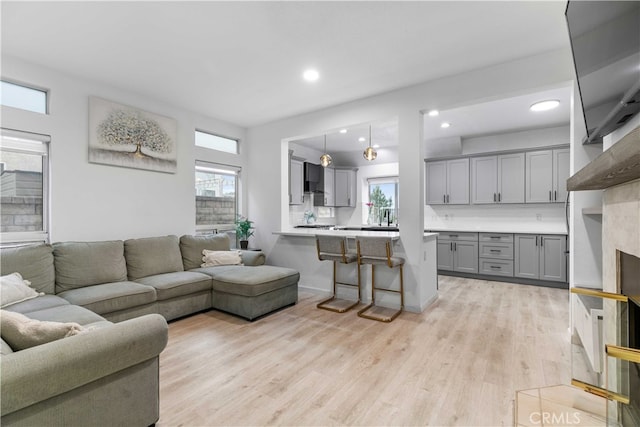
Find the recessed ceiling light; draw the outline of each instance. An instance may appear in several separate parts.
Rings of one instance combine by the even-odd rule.
[[[431,117],[435,117],[439,115],[439,111],[437,110],[432,110],[428,112],[428,115]]]
[[[442,124],[441,122],[441,128],[448,128],[452,125],[451,124],[447,122],[443,122]]]
[[[347,133],[347,129],[342,129],[338,132],[342,134],[343,134]]]
[[[546,101],[541,101],[534,104],[530,106],[530,110],[536,112],[545,111],[553,109],[559,106],[560,102],[557,100],[544,100]]]
[[[365,142],[366,140],[366,138],[362,137],[361,137],[357,140],[360,142]]]
[[[375,144],[374,143],[373,148],[380,148],[380,145],[379,144]]]
[[[317,70],[313,69],[308,69],[303,73],[303,77],[306,81],[313,82],[318,80],[319,78],[319,73]]]

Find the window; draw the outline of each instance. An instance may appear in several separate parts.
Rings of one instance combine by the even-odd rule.
[[[373,204],[369,209],[367,223],[397,223],[399,215],[398,203],[399,197],[399,182],[398,177],[382,177],[378,178],[368,178],[369,202]]]
[[[45,114],[47,113],[47,92],[42,90],[35,89],[28,87],[4,81],[1,81],[0,92],[0,104],[6,106],[17,108],[38,113]]]
[[[237,200],[240,168],[212,163],[196,161],[195,172],[196,207],[196,230],[200,232],[223,231],[233,230],[237,212]]]
[[[195,133],[195,145],[201,147],[234,154],[238,154],[238,141],[233,139],[223,137],[200,131],[196,130]]]
[[[2,218],[0,232],[2,243],[38,241],[48,241],[47,225],[48,203],[48,153],[49,137],[41,135],[2,129],[0,144],[0,182],[1,186],[0,209]]]

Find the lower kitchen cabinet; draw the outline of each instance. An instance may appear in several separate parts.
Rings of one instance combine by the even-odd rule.
[[[477,233],[440,233],[437,244],[437,266],[438,270],[463,272],[468,273],[478,273],[478,237]]]
[[[546,235],[524,234],[516,234],[514,237],[514,276],[518,277],[549,281],[566,282],[567,273],[566,256],[566,236],[562,235]]]

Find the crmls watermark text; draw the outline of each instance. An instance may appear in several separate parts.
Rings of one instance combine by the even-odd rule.
[[[581,421],[580,416],[580,412],[548,412],[532,412],[529,416],[529,420],[532,424],[537,425],[578,425]]]

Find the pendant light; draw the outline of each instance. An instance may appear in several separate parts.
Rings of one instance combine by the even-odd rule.
[[[377,152],[375,150],[371,145],[371,127],[370,125],[369,132],[369,146],[364,150],[363,155],[363,156],[366,160],[371,161],[375,160],[377,156]]]
[[[325,168],[332,164],[332,160],[331,156],[327,153],[326,146],[326,133],[324,136],[324,153],[320,158],[320,162],[321,166]]]

